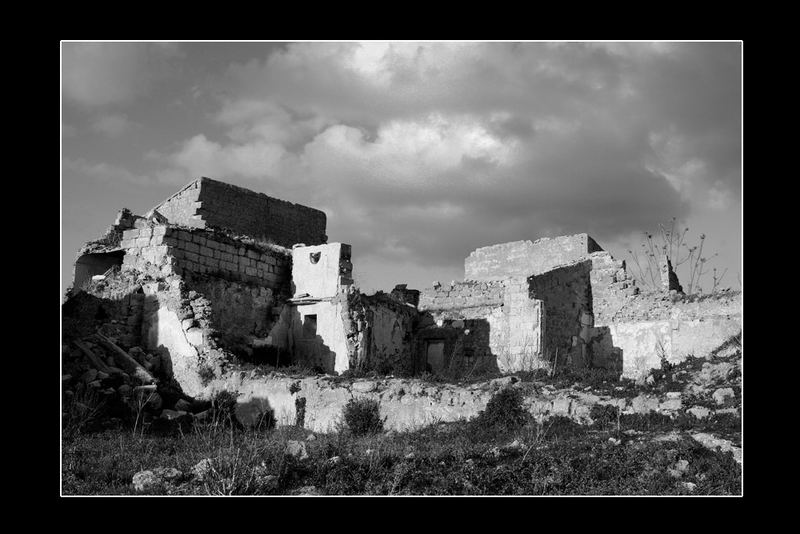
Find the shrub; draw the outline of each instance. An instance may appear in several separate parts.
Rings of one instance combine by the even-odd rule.
[[[598,404],[593,406],[590,412],[590,417],[594,422],[595,425],[600,428],[608,428],[609,426],[618,422],[619,412],[619,408],[614,405],[602,405]]]
[[[236,416],[237,394],[224,390],[217,393],[212,399],[212,408],[214,420],[226,424],[230,424],[234,426],[239,426],[238,420]]]
[[[499,431],[508,431],[517,429],[523,426],[527,421],[528,415],[523,406],[523,399],[521,391],[515,388],[504,388],[499,391],[491,398],[487,404],[486,409],[480,412],[474,421],[477,428],[484,430]]]
[[[343,409],[343,418],[346,428],[355,435],[363,435],[382,432],[385,419],[381,419],[378,401],[363,398],[358,400],[354,398],[349,401]]]

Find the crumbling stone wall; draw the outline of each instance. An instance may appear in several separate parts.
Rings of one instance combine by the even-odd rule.
[[[588,254],[603,250],[587,233],[540,239],[534,242],[528,241],[519,241],[504,243],[476,249],[465,259],[465,280],[495,280],[511,277],[525,277],[535,274],[540,274],[562,265],[569,264],[582,259]]]
[[[698,297],[683,297],[660,293],[643,293],[631,296],[622,305],[595,317],[596,327],[603,328],[605,341],[601,346],[593,344],[594,356],[601,359],[608,356],[612,350],[620,350],[623,366],[622,375],[631,378],[643,378],[653,369],[660,367],[662,358],[671,363],[678,363],[693,355],[699,357],[708,355],[715,348],[731,337],[742,331],[742,296],[740,292],[727,292]]]
[[[201,228],[210,227],[227,229],[235,233],[269,241],[280,246],[289,247],[296,243],[321,244],[326,242],[326,214],[320,210],[274,198],[236,186],[203,177],[189,184],[180,191],[154,208],[168,219],[170,223]]]
[[[366,370],[375,370],[384,374],[410,375],[414,373],[414,361],[415,353],[414,334],[418,313],[414,307],[396,300],[388,295],[379,293],[371,296],[361,295],[360,304],[362,308],[357,315],[365,317],[361,324],[370,326],[361,342],[366,344],[362,368]]]
[[[447,341],[450,337],[443,328],[446,323],[469,331],[462,341],[464,349],[473,356],[465,359],[465,365],[499,369],[504,372],[533,369],[547,365],[542,356],[542,302],[531,298],[527,278],[518,277],[501,280],[478,281],[470,280],[424,289],[420,295],[419,310],[429,314],[436,326],[422,321],[420,339],[426,340],[435,339],[439,336],[445,340],[445,358],[448,362],[460,355],[452,353],[458,346]]]
[[[627,272],[625,261],[614,259],[608,252],[602,251],[593,253],[587,256],[592,266],[590,274],[592,297],[592,312],[596,318],[604,318],[612,315],[626,304],[630,298],[638,294],[640,290]]]
[[[351,251],[350,245],[339,243],[332,243],[318,246],[295,246],[292,250],[292,273],[293,295],[299,298],[331,298],[336,296],[342,289],[353,284],[352,274]]]
[[[275,246],[265,246],[234,239],[219,232],[162,225],[156,225],[124,231],[121,246],[126,253],[123,263],[123,270],[132,269],[158,276],[177,274],[190,277],[196,274],[211,274],[226,279],[252,283],[288,293],[291,257],[288,250]]]
[[[85,285],[85,290],[71,297],[64,305],[63,321],[65,336],[74,337],[84,337],[92,334],[102,326],[105,335],[112,337],[125,346],[134,346],[140,344],[144,296],[141,285],[136,278],[116,270],[102,280]]]
[[[210,325],[220,345],[238,355],[248,358],[252,357],[254,348],[267,343],[267,338],[278,317],[284,299],[274,293],[270,288],[230,281],[212,277],[206,277],[190,282],[189,287],[209,301],[210,307]]]
[[[559,364],[574,367],[585,367],[589,362],[587,344],[589,337],[587,327],[592,327],[592,295],[590,281],[591,261],[581,261],[568,266],[560,267],[539,275],[532,276],[528,279],[530,290],[530,298],[542,300],[545,318],[544,353],[548,361],[554,361],[558,352]]]

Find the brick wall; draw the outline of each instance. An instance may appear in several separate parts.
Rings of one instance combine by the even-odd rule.
[[[534,242],[528,241],[518,241],[494,245],[477,249],[465,259],[465,280],[495,280],[509,277],[528,276],[545,272],[554,268],[580,260],[588,254],[603,250],[591,237],[585,234],[540,239]]]
[[[123,233],[122,247],[126,252],[123,262],[123,270],[135,269],[156,276],[210,274],[229,280],[252,283],[278,291],[288,292],[291,268],[291,257],[288,250],[277,247],[264,247],[239,241],[218,233],[200,229],[179,228],[174,226],[159,225],[145,228],[128,230]]]
[[[281,246],[290,247],[298,242],[313,245],[326,243],[326,214],[320,210],[278,199],[243,188],[203,177],[193,182],[155,208],[172,223],[186,226],[224,228],[236,233],[270,241]]]

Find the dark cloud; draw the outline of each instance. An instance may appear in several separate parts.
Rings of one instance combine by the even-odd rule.
[[[602,242],[613,242],[675,216],[684,219],[740,199],[741,45],[736,43],[468,43],[398,44],[304,43],[276,46],[259,58],[250,49],[213,81],[218,97],[212,128],[191,135],[177,150],[160,154],[161,176],[192,178],[202,173],[327,211],[330,239],[352,243],[355,255],[378,272],[373,279],[385,287],[410,264],[453,274],[473,248],[499,242],[586,231]]]

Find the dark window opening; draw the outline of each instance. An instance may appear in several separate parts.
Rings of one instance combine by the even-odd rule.
[[[303,339],[313,339],[316,337],[317,327],[317,315],[305,315],[303,323]]]

